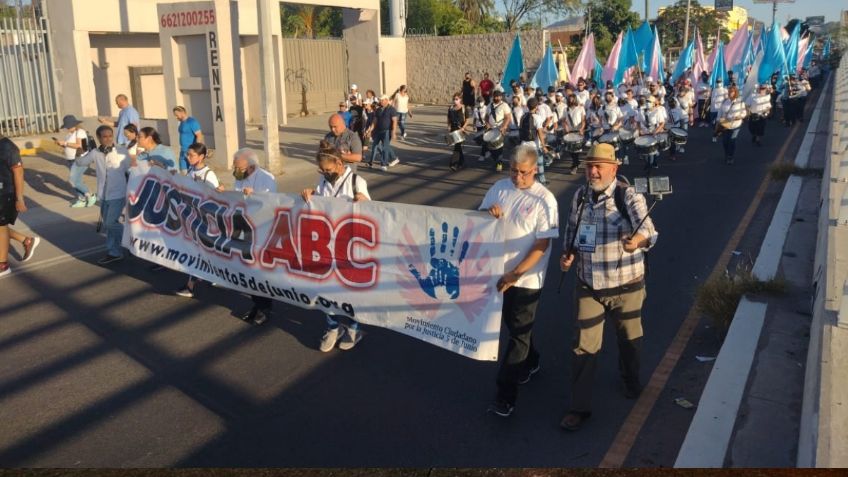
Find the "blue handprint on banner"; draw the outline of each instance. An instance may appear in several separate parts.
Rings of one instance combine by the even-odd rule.
[[[462,244],[458,259],[456,257],[456,246],[459,235],[459,228],[454,226],[449,252],[448,248],[448,233],[449,227],[447,222],[443,222],[441,227],[442,231],[441,243],[437,254],[435,232],[431,227],[429,232],[430,242],[429,252],[430,258],[430,273],[424,278],[413,264],[408,265],[409,270],[418,282],[422,290],[432,298],[437,298],[436,292],[439,287],[444,287],[448,295],[452,299],[458,298],[460,294],[459,267],[465,258],[470,244],[466,241]]]

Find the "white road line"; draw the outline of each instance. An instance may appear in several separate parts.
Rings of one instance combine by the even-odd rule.
[[[66,254],[36,262],[21,266],[12,268],[12,273],[0,278],[0,280],[10,278],[15,276],[40,270],[65,263],[78,258],[82,258],[106,250],[105,244],[81,249],[70,254]]]

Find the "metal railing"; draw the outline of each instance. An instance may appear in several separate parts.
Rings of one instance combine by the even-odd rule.
[[[45,19],[19,18],[0,18],[0,132],[7,136],[22,136],[43,133],[57,130],[59,125],[56,92],[55,68],[50,55],[51,49],[48,21]]]

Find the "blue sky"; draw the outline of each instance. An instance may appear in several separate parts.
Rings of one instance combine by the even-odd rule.
[[[825,15],[825,22],[839,21],[841,10],[848,9],[848,0],[795,0],[795,3],[778,3],[778,8],[776,18],[781,24],[785,24],[787,19],[798,18],[803,19],[809,16]],[[748,14],[760,21],[770,24],[772,16],[772,4],[758,4],[751,0],[734,0],[734,6],[739,6],[748,10]],[[651,18],[655,18],[659,7],[673,5],[677,0],[649,0],[649,14]],[[644,17],[644,0],[632,0],[632,10],[638,13],[640,17]],[[698,0],[703,5],[714,5],[714,0]]]

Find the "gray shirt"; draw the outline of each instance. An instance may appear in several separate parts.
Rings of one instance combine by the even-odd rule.
[[[358,153],[362,153],[362,144],[358,135],[349,129],[346,129],[341,135],[336,136],[331,132],[325,136],[325,140],[332,144],[337,149],[343,152]]]
[[[105,155],[100,149],[96,149],[77,159],[77,164],[81,166],[87,166],[94,162],[97,176],[97,194],[103,200],[113,200],[126,198],[127,190],[127,179],[126,175],[131,165],[131,159],[126,148],[122,146],[116,146]]]

